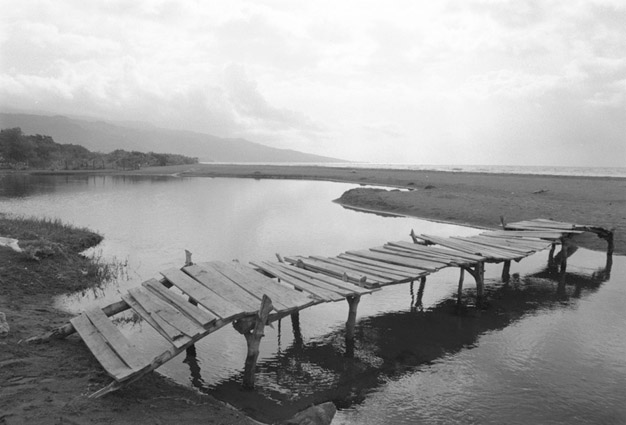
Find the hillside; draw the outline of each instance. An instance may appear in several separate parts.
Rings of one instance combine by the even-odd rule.
[[[109,152],[117,149],[160,152],[175,152],[182,155],[197,157],[200,161],[221,162],[345,162],[338,159],[326,157],[290,150],[273,148],[241,139],[221,138],[216,136],[188,131],[170,130],[134,123],[125,125],[60,116],[8,113],[0,113],[0,128],[21,128],[25,134],[43,134],[51,136],[57,143],[81,145],[92,151]]]

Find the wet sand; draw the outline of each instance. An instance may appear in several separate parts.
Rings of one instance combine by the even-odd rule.
[[[355,183],[364,186],[347,192],[337,201],[348,207],[413,216],[434,220],[491,228],[500,227],[500,215],[508,222],[537,218],[548,218],[573,223],[615,228],[615,253],[626,254],[626,178],[584,177],[453,172],[395,170],[387,169],[337,168],[313,166],[195,164],[190,166],[157,167],[140,170],[132,174],[172,174],[182,176],[222,177],[268,179],[293,179],[320,180]],[[594,235],[586,234],[578,240],[581,245],[592,249],[605,250],[607,243]],[[386,189],[367,187],[387,185]]]

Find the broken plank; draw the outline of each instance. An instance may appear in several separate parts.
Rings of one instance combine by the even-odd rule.
[[[182,296],[169,289],[165,288],[162,283],[154,279],[149,280],[141,284],[157,295],[161,297],[164,301],[168,302],[187,316],[192,319],[200,325],[204,327],[212,323],[217,320],[217,316],[208,311],[198,307],[191,303]]]
[[[211,267],[217,272],[221,273],[225,277],[243,289],[258,297],[262,297],[264,295],[268,295],[271,299],[273,305],[277,311],[286,310],[296,307],[298,305],[293,303],[285,293],[284,288],[279,288],[270,278],[264,278],[260,274],[256,273],[258,277],[254,279],[244,275],[225,263],[215,261],[208,263],[200,263],[201,266],[205,268]]]
[[[433,272],[441,268],[445,267],[445,265],[437,266],[427,262],[411,259],[397,255],[391,254],[384,254],[371,251],[361,250],[363,251],[348,251],[345,253],[352,255],[398,265],[406,267],[415,268],[430,272]]]
[[[365,285],[366,282],[370,281],[374,283],[379,281],[379,277],[364,272],[360,272],[320,261],[315,260],[311,258],[299,257],[284,257],[285,261],[290,263],[297,267],[301,264],[304,269],[314,272],[325,274],[331,277],[339,279],[343,281],[344,277],[350,282],[358,286]]]
[[[419,277],[423,275],[429,274],[429,272],[399,265],[381,261],[358,256],[347,253],[341,253],[338,257],[345,260],[358,263],[362,263],[368,265],[373,265],[384,269],[388,269],[396,273],[402,273],[409,277]]]
[[[129,293],[122,295],[122,299],[128,303],[135,312],[159,333],[164,339],[177,348],[181,347],[191,339],[165,321],[157,316],[154,317]]]
[[[130,377],[136,371],[126,365],[122,359],[111,349],[102,335],[84,313],[70,320],[70,321],[91,352],[106,371],[117,381],[121,381]]]
[[[398,280],[403,280],[407,278],[407,276],[403,274],[399,274],[373,266],[367,266],[369,265],[355,263],[338,258],[330,258],[315,256],[311,256],[310,258],[323,262],[339,266],[340,267],[350,269],[359,272],[363,271],[375,277],[377,281],[383,284],[394,282]],[[367,287],[368,282],[366,282]]]
[[[170,304],[164,301],[150,291],[143,287],[138,287],[128,291],[151,315],[156,320],[155,315],[163,320],[189,337],[193,337],[203,332],[205,328],[187,317],[180,311],[175,308]]]
[[[248,279],[257,280],[263,285],[267,284],[274,291],[281,293],[282,297],[286,297],[292,305],[296,305],[300,307],[311,305],[317,301],[311,297],[311,296],[295,289],[282,284],[276,280],[268,277],[249,267],[236,263],[229,264],[229,266]]]
[[[416,260],[424,263],[424,265],[432,268],[436,270],[450,265],[450,261],[439,259],[435,259],[431,257],[420,255],[419,253],[406,250],[402,249],[395,249],[383,246],[384,247],[375,247],[370,249],[370,251],[390,255],[397,255]]]
[[[203,285],[179,269],[173,268],[160,273],[170,282],[205,308],[220,318],[225,320],[229,318],[240,318],[246,314],[242,310],[208,289]]]
[[[322,289],[332,292],[335,292],[344,297],[349,296],[354,294],[353,291],[333,286],[325,282],[320,278],[312,277],[308,276],[304,273],[305,269],[301,269],[295,270],[297,267],[287,266],[280,263],[274,263],[273,266],[287,274],[291,275],[293,277]]]
[[[251,264],[256,267],[305,292],[309,293],[325,301],[339,301],[345,297],[334,291],[330,291],[310,284],[283,271],[274,267],[271,263],[261,262],[257,263],[253,262]]]
[[[244,290],[220,273],[214,270],[204,268],[197,264],[183,267],[183,271],[212,291],[244,311],[254,313],[258,311],[261,299]]]
[[[458,240],[469,242],[475,244],[484,246],[491,249],[493,252],[497,252],[502,251],[505,255],[506,253],[513,254],[519,254],[520,256],[524,256],[529,255],[530,251],[527,249],[510,245],[506,245],[505,243],[499,243],[496,241],[490,240],[486,240],[478,236],[474,236],[469,238],[459,237],[453,237],[453,239]]]
[[[484,257],[455,250],[439,247],[435,247],[431,245],[425,246],[402,241],[396,242],[389,242],[388,245],[398,246],[419,252],[441,255],[445,258],[459,259],[474,262],[484,261]]]
[[[290,271],[290,272],[299,274],[314,281],[318,281],[322,283],[330,285],[329,289],[346,291],[348,295],[361,295],[370,293],[376,291],[376,289],[368,289],[360,287],[356,285],[345,282],[342,280],[311,271],[301,268],[284,264],[279,264],[278,266]]]
[[[529,254],[520,252],[516,250],[510,250],[504,247],[489,246],[484,244],[482,244],[469,238],[455,237],[449,238],[455,242],[459,242],[467,245],[476,247],[476,249],[480,249],[483,253],[488,254],[495,259],[514,259],[521,258]]]
[[[85,311],[85,314],[115,352],[131,369],[141,369],[151,362],[143,358],[140,352],[133,346],[113,323],[107,317],[100,308],[95,308]]]

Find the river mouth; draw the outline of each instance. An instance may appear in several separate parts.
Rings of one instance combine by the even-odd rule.
[[[605,253],[579,249],[569,261],[566,287],[559,289],[558,282],[545,271],[547,252],[539,253],[512,265],[511,272],[519,276],[506,287],[499,281],[501,267],[487,265],[488,310],[471,309],[459,317],[451,309],[451,296],[455,293],[459,270],[445,269],[429,277],[420,309],[412,309],[417,289],[408,284],[391,287],[362,298],[357,317],[355,359],[344,358],[343,326],[347,317],[347,303],[320,305],[301,312],[298,330],[288,317],[266,331],[259,360],[258,391],[242,392],[240,385],[246,347],[244,338],[229,327],[197,343],[195,360],[182,355],[158,370],[175,381],[208,393],[241,408],[259,419],[283,417],[308,404],[332,399],[340,408],[336,423],[467,423],[466,411],[479,423],[569,423],[575,415],[583,423],[597,423],[591,419],[626,419],[622,403],[626,373],[621,359],[626,351],[624,323],[624,256],[615,256],[611,274],[604,273]],[[119,300],[119,293],[184,262],[184,249],[190,249],[196,261],[273,260],[276,252],[286,255],[334,255],[345,250],[373,247],[395,239],[409,241],[409,231],[441,235],[474,235],[481,230],[401,217],[385,217],[345,209],[331,201],[353,185],[319,182],[267,181],[189,178],[134,178],[86,176],[41,177],[2,197],[3,212],[49,216],[104,233],[105,241],[98,249],[103,259],[117,259],[127,265],[125,277],[94,293],[68,295],[57,300],[68,311],[77,312],[94,305],[104,305]],[[140,347],[153,348],[152,328],[125,315],[121,331]],[[473,288],[470,282],[465,298],[471,299]],[[528,421],[518,419],[520,411]]]

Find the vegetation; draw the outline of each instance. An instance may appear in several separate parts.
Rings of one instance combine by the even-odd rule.
[[[0,130],[0,167],[4,168],[21,169],[29,168],[74,170],[79,169],[109,169],[113,168],[130,169],[137,169],[149,166],[159,166],[189,164],[197,163],[198,159],[176,154],[156,153],[152,152],[146,153],[134,151],[116,150],[108,154],[92,152],[80,145],[56,143],[50,136],[40,135],[24,135],[19,127]]]
[[[7,247],[0,247],[0,284],[9,296],[13,290],[19,289],[28,293],[60,293],[97,288],[114,279],[122,272],[123,264],[106,263],[99,258],[89,258],[79,254],[83,251],[95,246],[101,242],[102,236],[87,229],[67,225],[58,220],[18,217],[0,214],[0,236],[18,239],[22,254]]]

